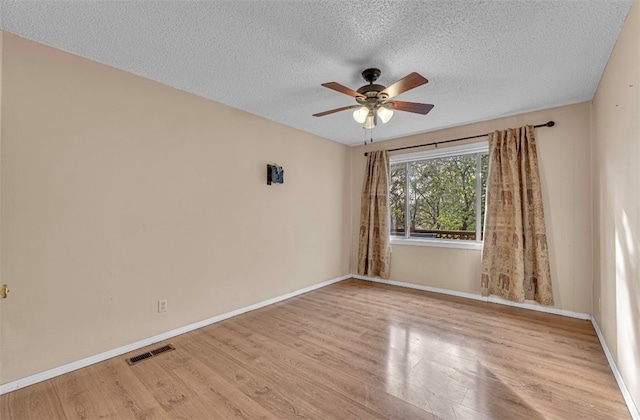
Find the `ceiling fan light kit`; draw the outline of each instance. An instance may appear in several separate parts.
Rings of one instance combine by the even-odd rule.
[[[358,108],[353,112],[353,117],[355,121],[361,124],[364,124],[366,119],[369,114],[370,110],[365,106],[362,106]]]
[[[383,124],[386,124],[393,116],[393,110],[388,107],[388,105],[382,105],[377,107],[377,115],[380,119]]]
[[[379,78],[381,71],[375,68],[370,68],[362,71],[362,77],[370,84],[360,87],[356,92],[336,82],[329,82],[321,85],[350,96],[355,99],[358,105],[346,106],[312,115],[318,117],[350,109],[354,109],[352,118],[366,129],[371,129],[375,127],[379,118],[382,123],[387,123],[393,116],[395,110],[415,113],[426,115],[435,105],[391,100],[390,99],[402,93],[427,83],[427,79],[417,73],[412,73],[388,87],[373,83]]]
[[[363,128],[368,129],[373,129],[377,124],[377,119],[375,114],[371,111],[370,111],[365,120],[364,125],[363,123]]]

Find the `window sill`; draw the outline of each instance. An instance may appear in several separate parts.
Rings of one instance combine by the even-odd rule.
[[[391,238],[390,242],[392,246],[397,245],[419,246],[452,248],[465,249],[482,250],[483,243],[481,242],[456,240],[436,239],[413,239],[395,238]]]

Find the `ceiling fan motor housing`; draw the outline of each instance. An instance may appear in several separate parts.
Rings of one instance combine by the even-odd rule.
[[[365,96],[367,98],[359,97],[355,99],[360,103],[364,103],[369,101],[373,99],[374,101],[386,99],[387,95],[379,95],[379,92],[383,91],[386,87],[382,85],[376,84],[369,84],[371,85],[366,85],[359,88],[357,92]]]
[[[362,71],[362,77],[370,84],[360,87],[357,92],[367,97],[365,98],[355,98],[359,103],[374,102],[369,100],[370,99],[375,98],[383,100],[389,96],[384,95],[380,96],[379,93],[387,88],[382,85],[373,83],[378,79],[381,73],[380,69],[374,68],[370,68]]]
[[[383,91],[386,87],[382,85],[373,83],[379,78],[381,71],[376,68],[370,68],[362,71],[362,76],[369,84],[361,87],[356,91],[365,97],[356,97],[356,101],[361,104],[366,105],[370,108],[373,108],[376,104],[378,99],[383,100],[387,98],[379,96],[379,92]]]

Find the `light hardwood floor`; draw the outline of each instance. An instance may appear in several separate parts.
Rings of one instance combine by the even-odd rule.
[[[187,418],[192,419],[236,418],[327,418],[490,419],[624,419],[630,416],[590,322],[494,304],[354,280],[348,280],[186,334],[158,344],[1,396],[1,419]],[[168,343],[177,348],[129,367],[124,359]]]

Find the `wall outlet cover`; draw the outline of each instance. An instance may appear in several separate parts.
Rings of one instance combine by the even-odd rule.
[[[158,300],[158,313],[166,312],[167,310],[167,306],[168,304],[167,299],[162,299]]]

